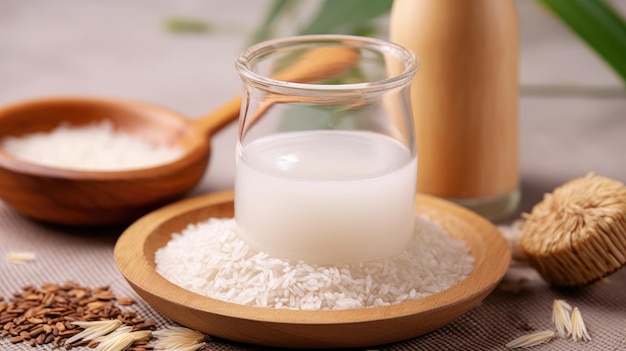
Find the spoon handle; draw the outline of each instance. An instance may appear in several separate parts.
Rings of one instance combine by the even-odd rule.
[[[191,122],[194,128],[202,132],[208,137],[210,136],[238,118],[240,113],[242,97],[241,96],[237,96],[214,111],[202,117],[192,120]]]
[[[308,83],[338,76],[352,68],[358,61],[360,53],[356,49],[337,46],[331,46],[313,49],[304,54],[292,65],[275,74],[272,79],[297,83]],[[240,95],[225,104],[213,112],[198,119],[192,120],[193,127],[201,131],[208,137],[238,118],[242,107],[242,99]],[[266,101],[256,110],[247,123],[254,123],[275,103],[295,102],[300,99],[297,97],[285,96]]]

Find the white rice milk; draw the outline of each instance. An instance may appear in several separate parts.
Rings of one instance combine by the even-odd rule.
[[[403,144],[382,134],[360,131],[306,131],[281,133],[260,138],[240,148],[238,155],[235,190],[235,218],[242,229],[241,236],[254,249],[279,257],[317,263],[333,264],[374,260],[393,255],[405,249],[414,232],[414,206],[416,187],[417,160]]]

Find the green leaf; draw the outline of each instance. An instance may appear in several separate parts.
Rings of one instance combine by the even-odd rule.
[[[274,0],[270,5],[270,7],[261,24],[257,30],[253,34],[251,39],[252,43],[256,43],[273,37],[276,24],[278,24],[278,20],[281,15],[283,15],[291,9],[297,6],[301,3],[300,1],[288,0]]]
[[[546,6],[606,61],[606,62],[622,79],[626,84],[626,25],[619,13],[603,0],[536,0],[537,2]]]
[[[332,107],[320,105],[316,106],[312,105],[295,105],[289,107],[284,113],[280,126],[281,131],[323,130],[333,129],[342,130],[347,130],[354,129],[354,118],[347,118],[349,115],[349,111]]]
[[[209,23],[203,20],[191,18],[174,17],[166,19],[166,27],[170,32],[178,34],[188,33],[195,34],[203,34],[208,32],[212,29]]]
[[[308,25],[300,30],[300,34],[313,34],[336,33],[344,29],[344,33],[347,28],[363,28],[371,20],[383,14],[389,13],[392,4],[392,0],[325,0],[319,10]]]

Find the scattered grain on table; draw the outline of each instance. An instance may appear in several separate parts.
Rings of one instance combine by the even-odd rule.
[[[13,251],[11,252],[7,252],[5,256],[7,262],[14,263],[28,263],[34,261],[36,258],[36,254],[32,252],[22,251]]]
[[[135,301],[129,297],[122,297],[118,299],[110,288],[106,286],[92,288],[80,285],[74,282],[69,281],[62,284],[46,283],[38,287],[31,285],[22,287],[21,291],[14,292],[12,296],[0,299],[0,337],[8,339],[10,343],[16,344],[23,342],[33,346],[50,344],[54,347],[63,347],[68,349],[74,346],[85,345],[95,346],[91,340],[82,340],[74,342],[66,342],[72,337],[81,332],[80,322],[98,321],[115,319],[119,321],[121,325],[129,326],[132,332],[143,330],[151,331],[157,329],[154,322],[145,320],[132,311],[122,309],[117,302],[121,300],[127,307]],[[142,341],[135,344],[129,350],[137,351],[150,349],[146,341]]]
[[[591,337],[588,331],[580,311],[578,307],[572,307],[567,301],[560,299],[554,299],[552,306],[552,321],[554,329],[549,329],[520,336],[504,345],[508,348],[527,348],[550,342],[556,337],[565,338],[571,336],[571,340],[577,343],[591,341]]]

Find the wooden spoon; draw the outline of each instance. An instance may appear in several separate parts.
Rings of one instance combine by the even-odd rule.
[[[26,216],[46,222],[81,226],[126,224],[159,207],[181,197],[196,186],[206,171],[210,154],[210,137],[238,117],[241,106],[241,97],[237,97],[210,114],[195,120],[187,118],[176,112],[159,106],[134,101],[77,97],[66,97],[35,100],[16,104],[0,109],[0,139],[10,136],[15,137],[36,132],[49,132],[61,123],[68,123],[74,126],[91,124],[106,120],[112,121],[116,128],[157,144],[179,147],[184,150],[184,155],[173,162],[159,166],[134,170],[104,171],[71,170],[45,166],[25,161],[8,154],[0,148],[0,198],[9,206]],[[344,72],[356,63],[358,55],[355,50],[335,46],[331,48],[312,49],[292,65],[275,76],[278,81],[304,82],[333,77]]]
[[[272,76],[273,80],[296,83],[306,83],[330,78],[340,76],[355,65],[359,58],[359,54],[357,50],[340,46],[325,46],[313,49],[304,53],[291,65],[285,68]],[[273,96],[273,97],[261,103],[250,117],[247,123],[250,125],[254,123],[272,107],[275,103],[303,102],[301,98],[293,96]],[[242,97],[238,96],[225,105],[219,110],[215,111],[215,114],[229,114],[236,108],[238,114],[242,101]],[[201,126],[206,120],[202,119],[198,120],[199,128],[205,128]]]

